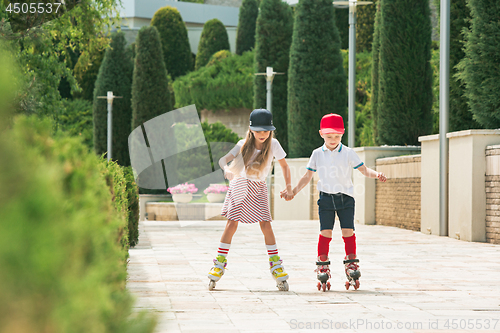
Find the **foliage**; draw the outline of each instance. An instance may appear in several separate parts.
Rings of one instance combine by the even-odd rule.
[[[75,66],[74,71],[74,75],[77,82],[82,91],[73,93],[73,97],[77,98],[81,98],[91,102],[93,102],[95,83],[105,54],[105,50],[97,50],[95,54],[92,54],[86,64],[83,60],[88,58],[84,56],[80,56]]]
[[[180,76],[184,75],[192,70],[193,66],[190,47],[187,33],[187,29],[178,10],[175,7],[167,6],[157,10],[151,21],[151,25],[156,27],[160,36],[164,60],[167,71],[171,76],[173,80]]]
[[[173,87],[176,98],[176,108],[195,104],[198,110],[206,109],[215,111],[223,109],[228,110],[232,108],[252,108],[252,84],[254,76],[253,62],[254,52],[246,52],[240,56],[227,53],[216,53],[209,62],[210,64],[175,80]],[[218,62],[216,58],[222,59]]]
[[[89,101],[81,99],[76,99],[72,100],[63,100],[63,107],[58,117],[58,130],[66,133],[71,136],[80,136],[83,144],[90,149],[93,149],[93,128],[92,105]]]
[[[246,51],[253,49],[255,45],[256,24],[257,18],[259,11],[259,6],[257,0],[243,0],[239,10],[239,20],[237,29],[236,48],[236,54],[241,55]]]
[[[464,28],[465,38],[465,44],[464,49],[465,55],[458,65],[459,73],[456,75],[465,86],[465,96],[476,121],[485,128],[500,128],[500,73],[498,65],[500,62],[500,7],[490,1],[478,0],[468,0],[467,5],[471,14],[470,28]]]
[[[5,21],[0,24],[0,38],[9,40],[15,52],[15,56],[22,69],[22,80],[16,104],[17,111],[29,114],[47,115],[55,119],[63,107],[61,97],[58,88],[60,84],[61,78],[65,77],[73,90],[78,90],[77,83],[70,67],[67,66],[67,62],[71,61],[68,49],[81,53],[82,63],[88,63],[91,54],[108,46],[110,41],[106,33],[118,20],[117,0],[82,0],[75,8],[60,17],[35,28],[14,33],[10,27],[10,18],[4,14]],[[5,13],[5,4],[3,1],[0,5],[0,12]],[[29,1],[36,4],[34,0]]]
[[[260,7],[259,15],[257,21],[255,58],[254,63],[255,73],[266,73],[266,67],[272,67],[275,72],[285,74],[283,75],[275,75],[272,84],[272,105],[271,110],[273,114],[273,122],[276,128],[275,135],[282,145],[285,151],[288,151],[287,108],[287,83],[288,79],[287,75],[289,66],[289,56],[293,30],[293,20],[291,8],[288,4],[280,0],[263,0]],[[254,109],[267,107],[266,99],[266,79],[264,75],[256,75],[253,81],[254,99]]]
[[[289,151],[290,157],[309,157],[312,150],[322,145],[322,139],[318,134],[320,118],[324,115],[330,113],[335,113],[345,117],[347,102],[346,77],[342,63],[342,56],[340,52],[340,44],[338,32],[335,26],[333,4],[327,0],[304,0],[299,2],[296,8],[294,27],[290,56],[290,64],[288,82],[288,119]]]
[[[432,70],[430,65],[431,55],[431,33],[430,10],[428,2],[415,2],[409,3],[404,0],[381,0],[379,64],[378,65],[379,76],[377,118],[378,143],[392,145],[417,145],[419,136],[430,134],[432,130]],[[412,22],[411,26],[407,22]]]
[[[372,122],[373,140],[375,144],[378,144],[378,124],[377,119],[378,119],[379,77],[380,44],[381,16],[381,2],[384,0],[379,0],[376,5],[376,12],[374,26],[374,31],[372,47],[372,90],[371,106]]]
[[[215,18],[210,20],[205,23],[203,29],[200,39],[198,47],[198,52],[196,56],[195,70],[197,70],[206,65],[213,54],[221,50],[230,50],[229,41],[226,29],[222,22]]]
[[[151,119],[157,116],[172,110],[171,97],[168,88],[168,79],[166,70],[162,55],[161,44],[158,32],[156,28],[154,26],[141,28],[137,37],[136,44],[136,53],[132,87],[132,108],[133,112],[132,129],[134,129]]]
[[[118,96],[122,97],[113,100],[112,149],[112,158],[122,166],[126,166],[130,165],[130,160],[128,146],[128,137],[131,132],[131,86],[133,67],[131,55],[126,45],[125,34],[121,32],[113,35],[111,45],[106,51],[95,85],[93,107],[94,150],[99,156],[107,151],[107,99],[98,96],[106,96],[108,91],[112,91],[114,96]]]
[[[373,4],[357,6],[357,10],[356,17],[357,21],[356,26],[356,51],[358,52],[371,51],[372,47],[374,30],[374,25],[376,13],[377,4],[378,0],[374,0]]]

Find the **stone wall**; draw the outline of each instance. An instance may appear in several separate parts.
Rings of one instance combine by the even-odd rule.
[[[376,181],[376,210],[375,212],[376,224],[398,227],[416,231],[420,231],[420,227],[421,217],[420,213],[421,203],[421,177],[420,173],[421,155],[413,155],[409,156],[376,159],[376,170],[383,173],[387,176],[388,180],[384,183]]]
[[[486,182],[485,186],[486,190],[486,241],[489,243],[500,244],[500,145],[495,146],[488,146],[486,150]]]
[[[239,137],[244,138],[249,128],[249,117],[252,110],[248,109],[240,108],[242,109],[233,109],[228,112],[224,110],[219,110],[214,112],[209,110],[204,109],[200,111],[201,119],[202,122],[206,121],[210,124],[220,121],[223,125],[235,132]]]

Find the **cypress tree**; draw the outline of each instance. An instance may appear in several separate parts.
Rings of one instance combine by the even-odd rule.
[[[340,43],[338,31],[335,24],[333,3],[329,0],[301,0],[296,8],[290,57],[288,89],[288,129],[290,157],[308,157],[314,149],[322,145],[323,140],[318,133],[320,120],[323,115],[331,113],[339,114],[345,118],[347,105],[346,75],[343,66],[343,60],[340,50]]]
[[[112,159],[118,162],[121,166],[130,166],[130,160],[128,146],[128,137],[131,131],[131,89],[133,66],[131,55],[127,48],[124,33],[120,32],[113,35],[110,47],[106,51],[95,84],[93,99],[94,150],[99,156],[107,151],[107,99],[98,99],[98,96],[106,96],[108,91],[113,91],[114,96],[122,96],[122,98],[114,99],[113,106]]]
[[[151,25],[156,27],[160,35],[164,60],[167,71],[171,76],[173,80],[180,76],[187,74],[192,68],[192,62],[191,51],[187,34],[187,30],[179,11],[175,8],[168,6],[159,9],[154,15],[151,21]]]
[[[198,47],[198,52],[196,57],[196,61],[195,68],[196,70],[203,66],[207,64],[211,56],[215,53],[221,50],[230,50],[228,35],[225,27],[222,22],[217,19],[213,19],[206,22],[203,29],[200,39]]]
[[[274,72],[285,73],[285,75],[275,75],[272,85],[272,105],[273,121],[276,128],[276,137],[286,151],[288,151],[287,110],[287,86],[290,48],[292,40],[293,26],[293,17],[291,8],[288,4],[280,0],[262,0],[259,15],[257,20],[256,37],[256,48],[254,65],[256,74],[266,72],[266,67],[273,67]],[[266,80],[265,76],[259,75],[254,76],[254,108],[266,108]]]
[[[161,44],[158,31],[154,26],[141,28],[137,37],[136,44],[136,53],[132,87],[132,108],[133,112],[132,127],[134,129],[151,119],[162,114],[172,110],[171,99],[168,87],[168,82],[167,73],[163,59]]]
[[[236,54],[241,55],[243,52],[251,50],[255,46],[256,22],[259,11],[259,6],[256,0],[243,0],[242,4],[239,11],[239,20],[237,29],[236,50]]]
[[[356,48],[357,52],[371,51],[372,47],[374,31],[374,25],[376,13],[377,4],[377,0],[373,0],[373,4],[367,5],[357,6],[357,13],[356,36]]]
[[[378,133],[377,129],[378,125],[377,121],[378,115],[378,102],[379,80],[379,60],[380,38],[380,31],[381,1],[384,0],[379,0],[376,5],[376,10],[372,48],[372,87],[371,106],[371,110],[373,125],[372,129],[373,135],[373,140],[376,145],[377,143]]]
[[[349,9],[341,8],[334,8],[335,16],[335,20],[336,26],[338,30],[340,38],[340,48],[343,49],[348,49],[349,37]]]
[[[430,9],[428,1],[381,0],[381,21],[380,30],[378,108],[377,115],[378,137],[377,141],[381,144],[398,145],[418,145],[418,136],[430,134],[432,130],[432,72],[430,63],[431,55],[431,32]]]
[[[470,29],[465,30],[465,56],[460,62],[458,66],[459,72],[458,76],[465,85],[465,95],[468,100],[468,104],[477,122],[485,128],[500,128],[500,73],[499,69],[500,57],[500,7],[497,2],[493,3],[491,1],[477,0],[468,0],[467,5],[470,10],[472,19]]]

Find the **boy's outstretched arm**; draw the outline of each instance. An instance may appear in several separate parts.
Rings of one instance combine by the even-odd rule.
[[[314,172],[310,170],[309,169],[299,181],[296,186],[291,193],[292,193],[292,198],[303,188],[310,182],[314,174]],[[282,194],[284,192],[283,190]]]
[[[281,192],[280,193],[280,197],[281,197],[285,196],[285,200],[288,201],[292,199],[293,199],[291,181],[291,175],[290,168],[287,163],[285,159],[284,158],[280,160],[277,161],[280,163],[284,177],[286,186],[286,190]]]
[[[363,175],[369,178],[378,178],[380,181],[385,182],[387,179],[385,175],[381,172],[378,172],[370,168],[369,168],[364,165],[363,165],[358,168],[358,169]]]

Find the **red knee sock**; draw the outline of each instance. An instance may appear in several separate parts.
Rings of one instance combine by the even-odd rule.
[[[346,255],[355,254],[356,254],[356,238],[354,233],[353,236],[349,237],[342,237],[344,241],[345,245],[345,249]]]
[[[319,237],[318,246],[318,257],[324,255],[328,257],[329,250],[329,246],[331,239],[323,236],[320,233]]]

